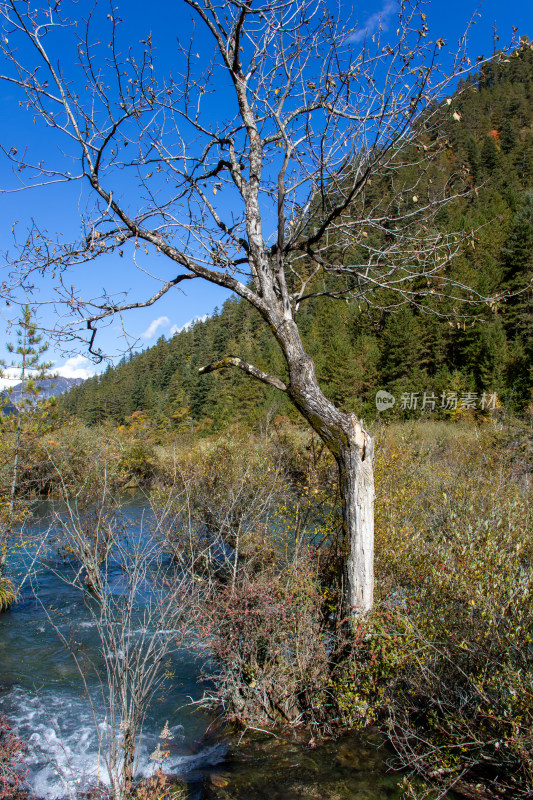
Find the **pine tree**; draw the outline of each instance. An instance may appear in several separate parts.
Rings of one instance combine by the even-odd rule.
[[[410,309],[404,309],[398,313],[390,316],[382,335],[382,350],[381,371],[384,384],[397,391],[405,389],[421,391],[426,383],[426,374],[424,370],[426,364],[427,346],[424,328],[420,320],[414,315]]]
[[[509,118],[506,118],[502,126],[500,141],[502,151],[507,154],[512,151],[518,142],[518,138],[512,122]]]
[[[485,136],[481,150],[481,162],[484,169],[491,175],[499,165],[500,161],[500,155],[495,142],[491,136]]]
[[[497,317],[477,327],[478,331],[475,349],[472,360],[477,389],[481,392],[494,393],[501,395],[504,389],[504,370],[507,359],[507,341],[501,320]]]
[[[28,418],[34,411],[38,394],[40,390],[38,381],[44,379],[52,364],[43,362],[41,358],[48,349],[48,343],[42,341],[42,336],[38,334],[36,324],[29,306],[25,305],[22,310],[22,314],[16,334],[17,338],[17,345],[9,343],[7,347],[8,352],[18,357],[8,365],[19,370],[20,390],[15,403],[17,410],[17,419],[13,466],[9,500],[9,512],[13,511],[14,504],[17,488],[22,432]]]
[[[533,192],[529,191],[525,193],[522,204],[514,218],[511,230],[505,246],[502,251],[504,271],[504,287],[508,295],[505,311],[506,326],[511,337],[519,337],[528,349],[533,343]]]
[[[480,149],[474,137],[471,134],[466,141],[466,151],[469,163],[475,185],[479,183],[482,171],[482,162]]]

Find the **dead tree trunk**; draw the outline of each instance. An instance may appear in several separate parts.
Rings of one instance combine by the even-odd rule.
[[[374,489],[373,466],[373,440],[354,414],[342,412],[326,400],[325,412],[318,429],[316,425],[317,414],[315,409],[309,416],[308,409],[299,405],[301,413],[315,428],[335,458],[339,474],[339,488],[342,507],[343,531],[346,550],[344,566],[344,601],[345,611],[359,618],[371,611],[373,603],[374,569]],[[341,419],[341,425],[331,422],[331,406]],[[327,434],[323,435],[324,428],[327,428]]]
[[[285,317],[269,308],[269,313],[264,314],[284,354],[289,372],[289,380],[286,385],[278,378],[266,374],[238,358],[231,356],[202,368],[199,372],[204,373],[232,366],[237,367],[259,380],[286,393],[294,405],[326,445],[335,458],[339,473],[339,485],[342,507],[344,542],[346,549],[344,568],[344,612],[357,617],[365,616],[373,607],[373,542],[374,538],[373,519],[374,490],[373,471],[373,439],[355,414],[342,411],[324,396],[317,379],[313,359],[306,353],[296,324],[289,312]]]
[[[347,607],[353,609],[355,616],[362,616],[372,609],[373,603],[374,521],[373,515],[374,495],[373,464],[373,439],[365,433],[365,445],[363,455],[358,444],[354,441],[347,446],[342,446],[340,455],[336,457],[339,471],[340,494],[342,502],[344,535],[349,547],[349,553],[345,565],[345,600]]]
[[[365,616],[372,608],[373,600],[374,515],[373,440],[355,414],[342,411],[326,398],[319,386],[313,361],[304,350],[296,324],[292,320],[284,325],[285,335],[279,337],[289,368],[290,379],[287,389],[287,393],[296,407],[324,442],[336,460],[339,473],[339,485],[342,508],[344,540],[347,551],[344,569],[345,575],[344,603],[347,611],[357,617]]]

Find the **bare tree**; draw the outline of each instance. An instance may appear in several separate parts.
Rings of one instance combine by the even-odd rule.
[[[130,522],[110,503],[106,492],[97,500],[92,518],[93,524],[89,529],[84,512],[80,512],[75,501],[64,488],[65,512],[55,513],[46,538],[55,546],[60,544],[75,568],[70,572],[58,571],[57,576],[79,590],[83,597],[97,637],[96,653],[92,654],[78,640],[80,631],[72,631],[59,624],[52,611],[46,612],[62,643],[73,658],[80,675],[91,710],[113,800],[124,800],[131,797],[137,771],[139,750],[146,715],[157,693],[164,691],[172,655],[177,652],[195,619],[194,613],[198,606],[192,568],[177,570],[160,549],[160,520],[155,517],[151,524]]]
[[[429,176],[428,165],[445,146],[439,128],[454,109],[442,102],[452,82],[469,68],[464,39],[450,56],[443,40],[431,38],[420,0],[400,2],[396,35],[387,41],[381,29],[367,39],[332,17],[324,0],[267,0],[263,2],[183,0],[203,35],[177,47],[177,77],[159,75],[150,37],[134,48],[123,42],[119,15],[111,3],[98,3],[84,21],[78,3],[51,0],[36,7],[27,0],[0,3],[3,28],[1,43],[6,65],[0,77],[19,89],[31,115],[44,122],[63,150],[56,163],[32,159],[29,150],[5,142],[4,153],[18,171],[20,185],[81,183],[87,200],[77,241],[52,238],[35,226],[17,253],[20,285],[31,291],[43,269],[55,273],[57,299],[74,313],[75,321],[63,322],[62,335],[84,340],[91,354],[102,357],[96,341],[98,326],[128,310],[150,305],[186,280],[202,278],[231,290],[257,308],[284,355],[286,375],[269,375],[235,355],[203,367],[202,373],[234,366],[286,395],[333,453],[338,465],[347,551],[345,603],[357,616],[367,613],[373,604],[373,440],[360,418],[336,407],[323,393],[298,328],[298,310],[305,301],[320,294],[394,308],[409,302],[425,310],[424,296],[482,299],[450,278],[448,267],[460,244],[460,237],[439,232],[434,218],[455,193],[451,186]],[[152,296],[136,300],[123,297],[80,298],[66,274],[111,251],[129,252],[136,267],[143,247],[182,269],[158,279]],[[225,115],[216,120],[209,105],[210,93],[224,90]]]

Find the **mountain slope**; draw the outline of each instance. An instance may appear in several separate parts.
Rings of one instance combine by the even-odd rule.
[[[70,378],[58,376],[35,381],[38,388],[37,402],[41,402],[47,400],[53,397],[57,397],[69,391],[74,387],[80,386],[85,380],[81,378]],[[17,408],[23,400],[22,383],[19,383],[9,389],[1,392],[0,397],[7,401],[3,408],[3,414],[17,413]]]
[[[326,394],[340,405],[367,415],[375,413],[375,394],[378,389],[389,389],[398,400],[394,413],[420,413],[423,396],[436,398],[434,413],[447,413],[439,408],[441,396],[498,395],[498,402],[521,412],[531,403],[533,383],[533,303],[533,49],[526,41],[511,56],[498,58],[460,86],[455,96],[442,109],[447,148],[434,174],[436,180],[455,182],[469,193],[448,206],[438,217],[442,231],[471,230],[471,236],[452,266],[451,276],[487,295],[504,295],[506,299],[477,313],[477,320],[457,323],[445,317],[454,313],[450,303],[424,301],[421,308],[407,306],[395,314],[321,298],[310,301],[299,312],[298,321],[307,349],[315,359],[318,375]],[[69,392],[61,401],[65,409],[91,423],[110,419],[120,424],[136,410],[143,409],[162,426],[179,430],[217,430],[236,420],[255,425],[266,414],[293,413],[280,394],[233,370],[198,376],[200,366],[228,355],[236,355],[283,378],[285,368],[281,354],[260,315],[243,301],[233,297],[213,316],[135,356]],[[401,397],[409,397],[411,408],[399,409]],[[423,311],[439,312],[441,317]]]

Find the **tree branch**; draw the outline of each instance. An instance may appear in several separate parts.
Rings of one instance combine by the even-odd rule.
[[[237,367],[267,385],[272,386],[286,393],[288,389],[285,383],[276,377],[265,373],[254,366],[237,357],[229,356],[221,360],[214,362],[199,369],[199,374],[205,374],[232,366]]]
[[[184,280],[189,280],[198,277],[193,274],[180,275],[164,284],[159,291],[152,296],[148,300],[125,304],[107,305],[102,313],[90,317],[85,320],[88,325],[112,315],[128,310],[147,307],[152,305],[172,288]]]

